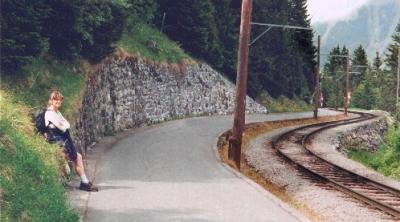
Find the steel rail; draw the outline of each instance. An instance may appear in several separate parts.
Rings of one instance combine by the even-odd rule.
[[[308,149],[306,144],[313,135],[324,130],[338,126],[369,120],[378,117],[372,114],[367,114],[359,112],[352,112],[360,115],[361,116],[350,120],[341,120],[315,124],[307,125],[290,130],[282,134],[277,136],[272,139],[272,146],[277,152],[281,156],[297,167],[309,173],[322,181],[328,182],[331,184],[337,189],[351,196],[385,212],[399,219],[400,219],[400,206],[396,208],[366,195],[349,187],[344,184],[351,179],[351,183],[347,182],[347,185],[353,185],[356,187],[371,186],[381,192],[387,192],[395,198],[400,198],[400,190],[359,175],[330,162],[317,155],[309,149]],[[309,128],[317,127],[319,128],[303,135],[301,141],[301,147],[305,150],[307,154],[319,160],[320,165],[314,164],[318,168],[327,167],[327,171],[331,177],[342,177],[335,180],[316,171],[321,169],[316,170],[306,166],[307,163],[302,163],[298,161],[286,154],[275,145],[280,141],[282,141],[290,135],[297,131]],[[346,180],[342,184],[339,179]],[[358,182],[360,185],[356,186]],[[336,171],[332,171],[333,168]]]

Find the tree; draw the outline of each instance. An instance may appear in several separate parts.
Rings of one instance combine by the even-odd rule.
[[[2,0],[1,4],[1,65],[3,74],[8,73],[12,74],[20,70],[22,66],[30,63],[33,58],[39,56],[42,52],[46,50],[47,44],[47,39],[42,36],[41,33],[44,25],[43,20],[48,17],[49,12],[49,8],[44,1],[39,0],[35,1],[23,0]]]
[[[88,59],[91,63],[96,63],[100,62],[103,58],[115,50],[112,44],[120,39],[124,30],[126,22],[126,17],[122,7],[118,5],[114,4],[110,2],[96,2],[88,6],[87,10],[87,14],[93,14],[85,22],[85,27],[91,26],[91,39],[87,39],[86,41],[83,41],[81,54],[83,58]]]
[[[218,31],[215,22],[215,9],[210,0],[198,1],[183,0],[179,1],[173,2],[160,1],[160,9],[167,12],[165,24],[165,31],[169,37],[181,44],[184,49],[196,57],[203,59],[210,63],[214,68],[222,68],[222,51],[220,46],[221,44],[218,37]]]
[[[218,31],[218,36],[222,53],[223,60],[221,71],[228,76],[229,79],[235,81],[236,73],[236,68],[237,52],[239,31],[239,27],[238,22],[240,19],[240,4],[237,8],[232,0],[212,0],[213,4],[215,8],[215,13],[216,17],[215,19],[216,27]]]
[[[382,105],[384,109],[390,112],[394,113],[396,109],[396,93],[397,71],[397,65],[398,67],[397,60],[399,51],[400,41],[400,22],[396,28],[395,32],[392,36],[393,42],[388,46],[385,60],[386,66],[389,68],[386,72],[384,85],[382,85],[382,95],[386,95],[381,98],[382,100]]]
[[[88,59],[92,62],[97,62],[111,52],[113,48],[112,44],[120,38],[125,25],[125,18],[121,7],[112,2],[106,1],[67,0],[46,0],[51,9],[50,15],[45,21],[45,28],[42,34],[49,39],[49,53],[57,58],[57,59],[70,62],[82,57]]]
[[[360,72],[358,73],[350,74],[350,89],[351,91],[357,88],[358,86],[365,78],[368,66],[368,59],[365,51],[361,44],[354,50],[354,54],[352,60],[351,58],[352,64],[352,70],[350,71]]]
[[[366,80],[364,80],[353,93],[352,104],[354,107],[366,109],[372,109],[376,107],[377,99],[376,87],[374,90],[374,88],[370,82]]]
[[[314,89],[315,68],[316,64],[315,58],[316,54],[316,48],[313,44],[313,32],[309,30],[290,30],[289,33],[291,41],[291,45],[293,49],[294,58],[296,62],[298,69],[297,74],[294,70],[295,76],[304,76],[304,79],[294,79],[294,81],[306,81],[304,86],[301,90],[304,94],[304,91],[313,91]],[[289,24],[302,27],[311,27],[310,23],[311,23],[309,16],[307,12],[307,0],[293,0],[289,2]]]
[[[397,71],[397,62],[398,48],[400,45],[400,23],[399,23],[396,28],[395,32],[392,36],[392,38],[393,42],[388,46],[385,61],[386,64],[389,68],[391,72],[391,73],[395,74]]]
[[[339,76],[344,73],[338,73],[344,71],[343,64],[343,59],[335,55],[341,55],[340,46],[332,48],[329,54],[328,62],[324,66],[323,70],[323,74],[324,78],[322,80],[322,90],[324,97],[324,101],[325,105],[333,107],[338,107],[340,103],[341,97],[337,97],[340,91],[341,86]]]

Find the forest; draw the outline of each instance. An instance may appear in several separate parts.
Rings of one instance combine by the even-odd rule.
[[[35,57],[46,56],[69,64],[82,58],[96,64],[113,51],[115,43],[120,39],[125,29],[129,29],[139,23],[148,24],[158,29],[180,45],[185,51],[198,60],[207,62],[234,82],[236,78],[236,67],[241,1],[237,0],[174,1],[162,0],[135,0],[89,1],[82,0],[62,1],[39,0],[35,1],[18,1],[2,0],[1,34],[1,56],[2,74],[16,74]],[[262,96],[277,98],[283,97],[310,103],[314,89],[316,65],[316,48],[313,41],[318,33],[307,30],[273,28],[250,46],[248,94],[257,100]],[[386,110],[393,113],[395,109],[395,81],[397,66],[397,46],[400,42],[399,26],[393,33],[393,40],[385,55],[377,54],[376,58],[368,58],[361,44],[354,52],[350,52],[353,76],[351,74],[351,107]],[[290,25],[311,28],[310,18],[307,12],[307,0],[258,0],[253,2],[252,22]],[[344,57],[329,56],[328,62],[322,67],[322,88],[324,99],[324,105],[334,107],[343,105],[343,85]],[[252,25],[251,40],[265,31],[265,27]],[[330,55],[345,54],[349,51],[345,45],[331,49]]]

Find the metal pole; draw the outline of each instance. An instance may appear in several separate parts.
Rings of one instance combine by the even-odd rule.
[[[349,52],[347,52],[346,63],[346,68],[345,66],[346,73],[345,71],[346,75],[345,89],[344,106],[344,113],[347,117],[348,113],[348,109],[349,101],[348,95],[349,97],[349,65],[350,67],[349,60]]]
[[[317,55],[316,73],[315,86],[314,106],[314,118],[317,119],[318,117],[318,110],[320,103],[320,86],[319,82],[320,78],[320,57],[320,35],[318,35]]]
[[[232,131],[232,136],[229,141],[229,157],[234,159],[236,166],[240,171],[241,148],[243,128],[245,123],[245,105],[247,86],[247,72],[249,47],[248,47],[250,32],[250,22],[252,6],[252,0],[243,0],[242,2],[240,31],[239,42],[238,60],[237,69],[236,92],[236,103],[234,117],[234,123]]]

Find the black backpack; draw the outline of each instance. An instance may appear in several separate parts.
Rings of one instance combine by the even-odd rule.
[[[34,113],[33,117],[33,121],[35,125],[36,131],[42,134],[46,133],[48,128],[45,123],[45,113],[47,110],[46,108],[42,108]]]

